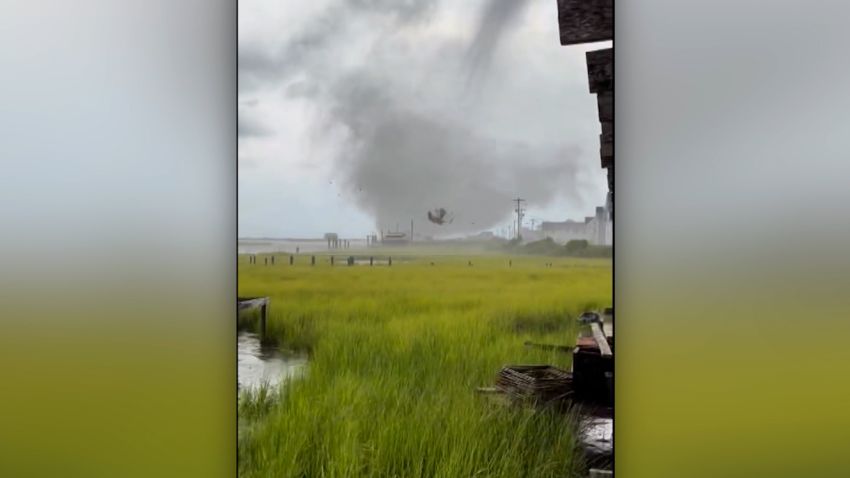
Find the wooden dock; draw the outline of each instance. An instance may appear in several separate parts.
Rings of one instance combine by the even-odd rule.
[[[258,308],[260,309],[261,321],[261,335],[265,337],[266,331],[267,317],[270,301],[269,297],[238,297],[237,300],[238,306],[237,315],[241,312]]]

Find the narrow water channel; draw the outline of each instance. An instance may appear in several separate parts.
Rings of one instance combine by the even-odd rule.
[[[303,354],[284,354],[278,347],[262,345],[259,336],[253,332],[241,331],[237,335],[238,351],[238,390],[254,389],[264,384],[274,387],[287,380],[301,375],[305,370],[308,358]]]
[[[609,465],[613,457],[613,418],[607,417],[590,417],[582,422],[580,437],[586,458],[590,464],[594,464]]]

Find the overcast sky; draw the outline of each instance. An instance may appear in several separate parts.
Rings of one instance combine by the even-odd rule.
[[[512,197],[527,198],[528,220],[582,219],[605,201],[607,186],[598,151],[599,126],[594,96],[588,92],[584,52],[607,45],[559,46],[555,1],[491,0],[450,1],[446,0],[242,0],[239,4],[239,237],[314,237],[332,231],[350,237],[362,237],[381,228],[407,227],[414,219],[417,230],[441,236],[500,229],[512,219]],[[448,226],[427,223],[427,210],[446,207],[456,219]]]

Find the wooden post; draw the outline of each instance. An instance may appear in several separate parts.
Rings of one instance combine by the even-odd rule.
[[[374,266],[373,265],[374,258],[372,257],[370,257],[370,266]]]
[[[331,256],[330,259],[330,265],[333,266],[334,264],[334,256]]]
[[[294,261],[294,257],[295,256],[291,255],[289,257],[289,264],[292,265],[293,265]]]
[[[388,265],[391,266],[392,266],[392,259],[390,256],[388,259]]]
[[[315,255],[312,255],[311,258],[311,266],[315,266]]]
[[[267,313],[268,303],[266,300],[261,307],[261,336],[263,337],[267,336],[266,335]]]
[[[275,263],[275,256],[273,256],[275,255],[271,256],[271,264],[274,265]]]
[[[266,256],[264,259],[264,265],[268,265],[268,259]]]

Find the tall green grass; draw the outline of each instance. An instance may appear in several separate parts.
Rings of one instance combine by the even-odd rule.
[[[575,477],[581,467],[570,416],[526,407],[507,407],[473,392],[475,387],[491,385],[498,370],[505,364],[549,363],[568,368],[569,357],[561,353],[524,348],[524,341],[572,343],[576,332],[575,317],[584,310],[611,304],[611,261],[495,256],[475,256],[470,267],[466,256],[413,257],[389,267],[330,265],[321,260],[314,268],[302,259],[294,267],[281,259],[276,266],[250,265],[242,258],[239,267],[239,295],[271,296],[268,333],[284,347],[310,351],[311,360],[305,377],[285,384],[276,401],[263,394],[259,405],[251,405],[252,397],[243,397],[240,407],[239,471],[242,477],[523,477]]]

